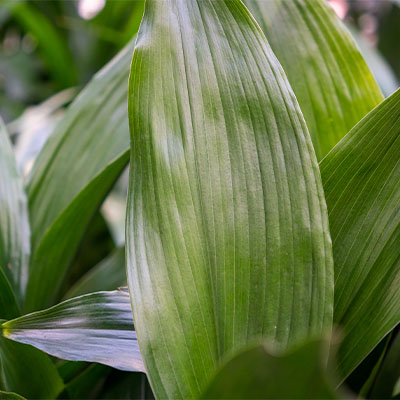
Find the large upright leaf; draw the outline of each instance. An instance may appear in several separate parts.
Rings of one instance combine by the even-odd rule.
[[[129,140],[127,114],[127,89],[130,59],[134,44],[132,42],[102,70],[95,77],[71,106],[42,151],[35,165],[28,187],[29,204],[31,217],[33,258],[32,256],[31,277],[28,285],[25,309],[29,311],[45,307],[54,303],[63,276],[94,213],[128,161]]]
[[[9,138],[2,120],[0,118],[0,267],[4,272],[15,291],[18,298],[21,299],[23,295],[28,277],[28,271],[30,248],[30,232],[29,227],[26,197],[23,187],[22,180],[17,167],[16,162]]]
[[[86,361],[102,363],[119,369],[131,371],[144,371],[143,363],[139,350],[134,329],[129,294],[124,291],[113,291],[109,292],[99,292],[74,298],[61,303],[46,310],[32,313],[4,323],[1,326],[3,336],[14,341],[31,345],[47,353],[60,358],[75,361]]]
[[[202,397],[204,399],[318,399],[336,399],[340,396],[334,391],[334,383],[327,373],[324,358],[325,343],[316,340],[307,343],[285,354],[276,354],[265,344],[255,345],[241,352],[225,363],[212,380]]]
[[[388,332],[392,330],[400,320],[400,228],[400,91],[397,91],[366,116],[328,155],[321,163],[321,171],[329,213],[335,265],[335,298],[334,321],[343,327],[345,336],[339,352],[339,367],[343,377],[347,376]]]
[[[19,309],[17,301],[15,295],[7,277],[2,269],[0,267],[0,319],[9,319],[14,318],[19,315]]]
[[[350,34],[329,6],[326,0],[243,0],[264,31],[271,46],[286,73],[298,100],[311,135],[317,156],[320,159],[363,117],[383,99],[381,92]]]
[[[161,398],[192,398],[200,393],[221,358],[256,338],[267,337],[278,347],[286,348],[330,327],[332,315],[333,270],[326,209],[316,158],[299,106],[282,70],[259,27],[240,1],[186,0],[151,1],[147,3],[133,58],[129,94],[129,110],[132,145],[127,227],[128,282],[133,300],[133,310],[139,343],[155,394]]]

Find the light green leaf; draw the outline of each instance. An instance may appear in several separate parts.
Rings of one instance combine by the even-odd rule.
[[[3,400],[25,400],[25,398],[15,393],[9,392],[5,392],[0,390],[0,399]]]
[[[102,290],[113,290],[126,285],[125,254],[125,248],[116,248],[111,254],[90,270],[75,284],[70,288],[64,298],[70,298]]]
[[[156,398],[192,398],[198,396],[213,373],[221,359],[247,343],[263,337],[268,338],[279,348],[286,348],[331,327],[333,295],[333,269],[326,208],[316,159],[302,114],[284,73],[257,24],[240,1],[185,0],[151,1],[147,3],[133,59],[129,92],[129,111],[132,146],[127,228],[128,283],[133,300],[133,309],[140,347]]]
[[[321,171],[329,213],[335,265],[335,298],[334,321],[344,329],[344,338],[338,354],[340,372],[344,378],[359,364],[387,333],[391,331],[400,321],[400,249],[398,245],[400,238],[400,210],[399,206],[400,192],[400,91],[397,91],[366,116],[328,155],[321,163]]]
[[[99,72],[73,103],[49,140],[36,161],[28,188],[28,192],[32,232],[32,266],[25,307],[25,311],[32,311],[54,304],[61,282],[92,216],[127,163],[129,156],[129,140],[127,114],[127,86],[130,61],[133,48],[132,42],[103,69]]]
[[[8,392],[16,392],[25,397],[31,399],[48,399],[55,398],[63,390],[63,382],[59,376],[55,366],[45,354],[38,350],[29,346],[11,341],[5,338],[0,335],[0,388]]]
[[[335,386],[325,369],[326,344],[320,341],[314,341],[305,344],[285,354],[276,354],[265,344],[253,346],[241,352],[224,364],[213,379],[202,397],[204,399],[339,399],[334,389]]]
[[[318,160],[322,158],[352,127],[383,99],[381,92],[350,34],[325,0],[243,0],[264,31],[271,46],[286,73],[298,100],[311,135]]]
[[[68,300],[46,310],[33,313],[6,322],[1,325],[4,337],[22,343],[29,344],[53,356],[67,360],[97,362],[127,371],[145,371],[137,343],[136,334],[134,330],[129,294],[125,291],[110,291],[93,293]]]
[[[28,275],[30,247],[30,233],[25,192],[23,188],[22,179],[19,173],[11,144],[9,140],[8,134],[2,120],[0,118],[0,266],[3,270],[15,292],[17,299],[21,300],[24,293]]]

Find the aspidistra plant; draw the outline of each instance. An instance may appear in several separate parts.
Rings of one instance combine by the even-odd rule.
[[[114,346],[119,359],[108,364],[120,369],[146,372],[156,398],[263,397],[335,398],[338,394],[325,376],[326,360],[318,341],[337,325],[342,337],[337,356],[338,384],[344,380],[400,321],[399,177],[400,91],[385,100],[351,37],[324,0],[147,0],[130,68],[128,107],[126,111],[129,66],[133,43],[89,84],[70,108],[38,158],[27,187],[27,207],[21,180],[16,171],[9,142],[0,181],[14,189],[0,190],[6,212],[0,213],[2,237],[12,242],[0,248],[0,309],[3,322],[1,389],[33,397],[56,397],[64,385],[44,353],[26,355],[38,362],[53,386],[35,389],[33,396],[21,379],[24,369],[12,368],[15,341],[32,345],[54,356],[105,363],[104,346]],[[61,284],[90,219],[128,161],[129,148],[131,169],[126,224],[127,274],[137,337],[144,366],[139,355],[126,292],[95,293],[70,300],[44,311],[36,311],[57,301]],[[68,349],[83,338],[96,338],[93,347]],[[301,382],[283,389],[288,376],[301,375]],[[88,146],[96,146],[98,157],[86,151]],[[319,383],[310,392],[310,383],[316,375]],[[132,353],[120,346],[130,340]],[[70,176],[85,164],[84,174]],[[261,380],[254,365],[266,371]],[[20,209],[14,207],[10,196],[17,198]],[[32,236],[29,240],[29,210]],[[102,338],[95,332],[104,327]]]

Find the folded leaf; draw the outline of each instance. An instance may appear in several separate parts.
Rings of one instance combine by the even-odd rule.
[[[32,237],[32,267],[25,307],[25,311],[32,311],[54,304],[60,284],[83,235],[94,213],[97,209],[128,161],[129,141],[127,113],[127,90],[129,67],[133,45],[133,41],[124,49],[105,67],[99,72],[72,104],[58,125],[36,161],[28,187],[29,204],[31,217]]]
[[[98,264],[91,269],[77,282],[69,290],[64,297],[66,298],[70,298],[102,290],[111,290],[116,289],[121,286],[126,286],[125,254],[125,248],[121,247],[116,249],[108,256]]]
[[[314,341],[305,344],[294,350],[282,355],[277,355],[265,344],[254,346],[241,352],[223,365],[211,382],[209,386],[201,398],[206,399],[336,399],[340,398],[335,392],[333,383],[325,370],[324,354],[324,342]]]
[[[347,30],[325,0],[244,0],[263,30],[273,50],[283,67],[298,100],[311,135],[318,160],[320,159],[357,123],[384,98],[373,76],[361,55],[356,44]]]
[[[330,328],[333,298],[333,270],[327,216],[316,158],[299,106],[280,66],[258,26],[240,1],[185,0],[151,1],[147,3],[132,63],[129,93],[129,109],[131,136],[131,174],[127,215],[127,252],[128,284],[133,300],[134,317],[140,345],[155,396],[159,398],[191,398],[199,395],[222,358],[257,338],[268,337],[277,347],[286,348],[302,341],[308,336]]]
[[[144,371],[143,363],[140,354],[134,329],[129,294],[124,291],[110,291],[93,293],[68,300],[46,310],[32,313],[10,321],[3,323],[2,327],[4,337],[22,343],[29,344],[53,356],[67,360],[97,362],[123,370],[132,371]]]
[[[5,126],[0,118],[0,267],[4,272],[14,290],[18,300],[22,299],[28,277],[30,246],[30,233],[25,192],[23,188],[22,179],[19,173],[11,144]]]
[[[391,330],[400,322],[400,249],[398,245],[400,238],[400,184],[400,91],[397,91],[366,116],[327,156],[321,163],[321,171],[329,213],[335,265],[335,298],[334,321],[344,329],[344,339],[338,354],[339,367],[342,377],[346,377],[378,343]]]

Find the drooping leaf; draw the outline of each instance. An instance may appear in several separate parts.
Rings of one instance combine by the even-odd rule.
[[[265,344],[259,344],[242,351],[224,364],[212,380],[201,399],[337,399],[341,397],[334,391],[335,386],[332,380],[327,374],[324,359],[325,344],[320,341],[314,341],[305,344],[298,348],[285,354],[277,355]]]
[[[5,126],[0,118],[0,267],[4,272],[15,292],[17,299],[21,300],[24,293],[28,275],[30,247],[30,233],[25,192],[23,188],[22,179],[19,173],[11,144]],[[2,281],[5,279],[0,277]]]
[[[71,298],[97,291],[108,290],[114,290],[121,286],[126,286],[125,255],[125,248],[117,248],[107,257],[87,273],[74,285],[70,289],[66,294],[64,298]]]
[[[383,99],[380,89],[350,34],[325,0],[244,0],[263,30],[285,72],[298,100],[311,135],[318,160],[320,159],[357,123],[374,107]]]
[[[123,370],[132,371],[144,371],[143,363],[140,354],[134,329],[129,294],[125,291],[110,291],[93,293],[68,300],[46,310],[32,313],[2,324],[3,334],[6,338],[22,343],[29,344],[53,356],[67,360],[97,362]]]
[[[55,398],[63,390],[63,382],[59,376],[56,368],[47,355],[36,349],[26,345],[8,340],[0,335],[0,377],[1,389],[10,392],[16,392],[29,399],[48,399]]]
[[[97,209],[128,161],[129,139],[127,116],[127,86],[130,60],[133,47],[132,42],[98,73],[73,103],[40,154],[34,166],[32,176],[28,186],[28,192],[32,232],[32,256],[31,277],[28,285],[25,311],[32,311],[54,304],[60,284],[82,237],[94,213]]]
[[[155,396],[161,398],[191,398],[199,395],[221,359],[247,343],[261,337],[269,338],[277,347],[286,348],[330,327],[333,301],[333,269],[325,203],[314,151],[299,106],[282,70],[259,27],[240,1],[184,0],[151,1],[147,3],[132,63],[129,94],[129,111],[132,146],[131,161],[131,178],[128,203],[127,231],[128,283],[133,300],[134,317],[141,349]]]
[[[398,244],[400,237],[400,187],[398,183],[400,178],[400,91],[397,91],[366,116],[327,156],[321,163],[321,172],[328,207],[335,265],[335,296],[334,321],[344,329],[344,338],[338,354],[338,365],[343,378],[349,374],[379,342],[390,331],[400,322],[400,248]]]

